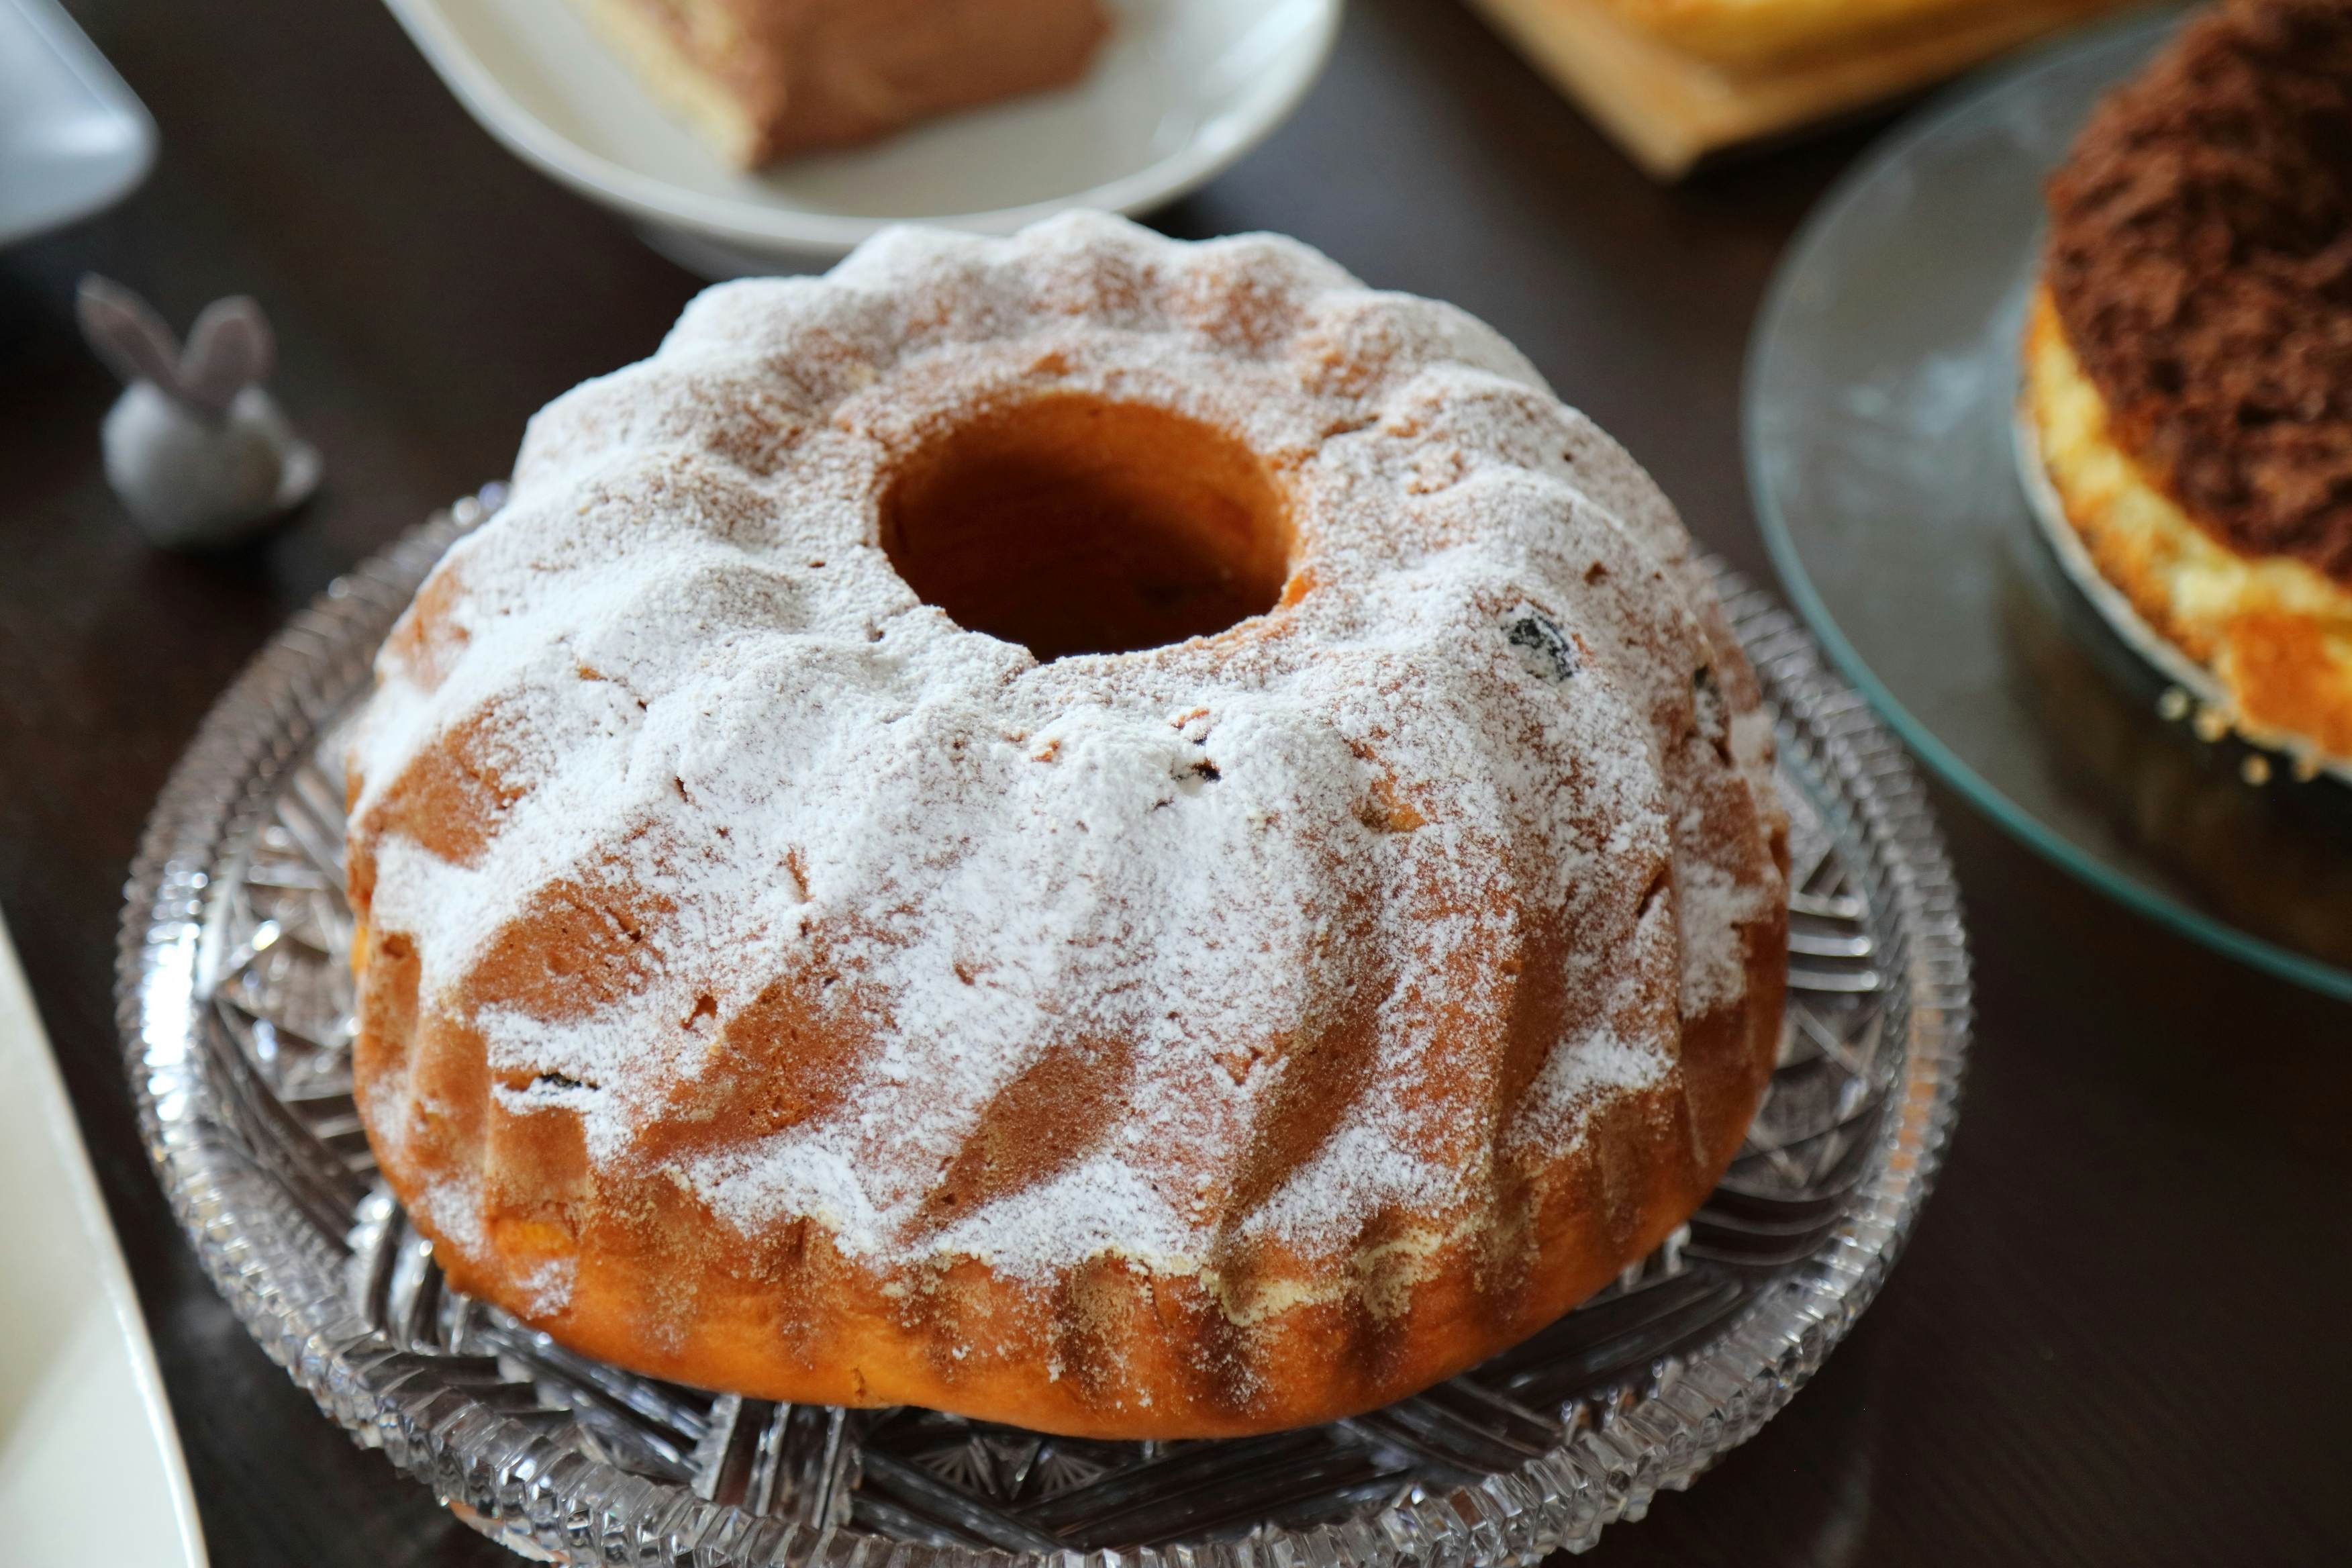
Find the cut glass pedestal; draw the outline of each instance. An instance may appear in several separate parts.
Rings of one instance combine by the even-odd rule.
[[[130,883],[120,967],[120,1016],[152,1156],[205,1267],[258,1341],[335,1420],[498,1541],[551,1563],[860,1568],[978,1568],[983,1558],[1058,1568],[1381,1568],[1402,1563],[1510,1564],[1585,1546],[1756,1431],[1808,1378],[1877,1289],[1923,1201],[1951,1126],[1969,1015],[1965,940],[1951,876],[1911,767],[1858,697],[1823,668],[1811,639],[1765,595],[1721,573],[1727,605],[1775,707],[1794,850],[1790,999],[1780,1063],[1746,1147],[1708,1204],[1665,1246],[1545,1332],[1442,1386],[1353,1420],[1249,1439],[1121,1444],[1041,1436],[913,1408],[847,1410],[712,1395],[594,1363],[444,1283],[425,1244],[377,1181],[351,1095],[350,915],[342,898],[342,789],[334,731],[367,688],[373,653],[440,552],[486,511],[468,500],[342,579],[286,629],[220,700],[163,792]]]

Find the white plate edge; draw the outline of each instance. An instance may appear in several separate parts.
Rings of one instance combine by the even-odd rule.
[[[5,922],[0,918],[0,1051],[21,1050],[37,1100],[31,1113],[47,1129],[49,1153],[71,1196],[79,1229],[128,1358],[146,1424],[163,1467],[184,1568],[205,1568],[208,1557],[179,1435],[118,1236],[113,1229],[49,1040]]]
[[[1180,198],[1230,168],[1286,120],[1324,72],[1338,37],[1346,0],[1318,0],[1314,34],[1291,59],[1290,75],[1229,141],[1209,147],[1195,140],[1176,153],[1135,174],[1056,199],[1012,208],[904,219],[853,217],[702,196],[621,167],[581,146],[526,110],[490,67],[468,48],[444,14],[444,0],[384,0],[385,5],[447,87],[481,127],[522,160],[577,193],[646,223],[678,226],[731,245],[839,257],[898,221],[984,234],[1010,234],[1032,222],[1071,208],[1091,208],[1129,215]]]

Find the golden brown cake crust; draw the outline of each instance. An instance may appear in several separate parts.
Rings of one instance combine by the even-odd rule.
[[[1672,47],[1736,72],[1768,72],[1910,46],[1946,33],[1998,26],[2006,19],[2045,15],[2055,20],[2095,8],[2098,0],[1609,0],[1610,6],[1631,24]]]
[[[824,278],[726,285],[697,301],[654,360],[571,393],[532,422],[508,508],[450,552],[388,643],[352,749],[350,883],[361,931],[357,1100],[384,1173],[455,1284],[616,1365],[780,1400],[928,1405],[1048,1430],[1123,1437],[1238,1434],[1322,1420],[1392,1400],[1519,1340],[1599,1287],[1688,1216],[1737,1151],[1774,1059],[1785,971],[1785,845],[1760,696],[1672,510],[1639,469],[1487,330],[1444,306],[1368,290],[1306,248],[1264,237],[1185,247],[1111,219],[1074,215],[1004,242],[896,231]],[[1063,550],[1076,512],[1159,541],[1095,559],[1105,604],[1147,606],[1146,647],[1105,644],[1120,622],[1068,606],[1020,634],[1067,647],[1049,663],[988,634],[1013,614],[970,535],[984,522],[1016,563]],[[947,562],[927,605],[904,574]]]
[[[509,1164],[532,1171],[540,1191],[512,1198],[479,1246],[453,1246],[431,1216],[436,1155],[388,1152],[382,1168],[456,1288],[548,1330],[574,1351],[674,1382],[777,1400],[857,1406],[912,1404],[1041,1431],[1112,1438],[1237,1436],[1333,1420],[1391,1402],[1472,1366],[1549,1323],[1663,1242],[1704,1200],[1738,1148],[1771,1068],[1786,971],[1785,948],[1763,933],[1744,955],[1749,1006],[1685,1038],[1682,1085],[1617,1100],[1596,1119],[1588,1153],[1552,1184],[1530,1223],[1537,1265],[1504,1293],[1487,1289],[1480,1238],[1465,1238],[1422,1258],[1401,1312],[1378,1310],[1377,1258],[1361,1261],[1374,1290],[1303,1304],[1241,1326],[1199,1279],[1168,1279],[1106,1258],[1077,1268],[1047,1294],[969,1262],[887,1281],[844,1258],[816,1226],[758,1250],[688,1196],[646,1184],[647,1206],[629,1212],[583,1201],[590,1184],[575,1131],[556,1117],[517,1118],[501,1131]],[[409,973],[368,942],[369,1016],[357,1071],[371,1084],[400,1071]],[[549,1262],[548,1229],[562,1230],[578,1270],[562,1310],[549,1314],[533,1285]]]
[[[2105,402],[2115,439],[2217,542],[2251,556],[2289,556],[2349,586],[2352,583],[2352,10],[2336,0],[2235,0],[2193,20],[2149,69],[2099,107],[2049,191],[2053,226],[2044,279],[2068,341]]]
[[[2107,406],[2072,349],[2047,289],[2038,289],[2031,310],[2025,345],[2024,409],[2038,456],[2065,517],[2101,576],[2120,590],[2149,628],[2211,673],[2230,700],[2226,718],[2252,740],[2326,758],[2352,760],[2352,590],[2291,557],[2249,557],[2196,523],[2116,439]]]
[[[1595,1156],[1534,1221],[1544,1265],[1502,1299],[1481,1289],[1477,1244],[1465,1241],[1430,1258],[1403,1312],[1385,1317],[1357,1298],[1309,1302],[1242,1329],[1199,1281],[1157,1276],[1106,1259],[1077,1269],[1045,1300],[972,1262],[944,1269],[901,1291],[845,1262],[819,1231],[793,1246],[745,1258],[739,1239],[686,1201],[629,1218],[598,1215],[579,1239],[583,1264],[565,1311],[550,1321],[518,1287],[546,1261],[529,1237],[496,1237],[488,1258],[440,1247],[446,1275],[457,1289],[545,1325],[572,1350],[672,1381],[772,1399],[856,1406],[913,1404],[1040,1431],[1112,1438],[1236,1436],[1332,1420],[1382,1405],[1460,1372],[1545,1326],[1662,1242],[1705,1199],[1754,1109],[1753,1041],[1728,1041],[1705,1073],[1731,1146],[1695,1158],[1689,1106],[1667,1093],[1612,1106],[1595,1133]],[[415,1190],[418,1176],[387,1164],[396,1192]]]

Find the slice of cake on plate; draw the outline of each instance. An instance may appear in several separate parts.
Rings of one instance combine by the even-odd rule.
[[[1065,85],[1085,73],[1110,26],[1101,0],[578,0],[592,20],[652,89],[733,162],[754,168],[806,150],[866,142],[934,115]]]

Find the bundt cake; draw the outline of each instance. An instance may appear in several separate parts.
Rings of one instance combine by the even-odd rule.
[[[1003,241],[895,229],[821,278],[734,282],[703,293],[649,361],[573,390],[531,421],[504,509],[448,552],[389,637],[349,755],[359,1104],[383,1173],[455,1284],[606,1362],[719,1390],[835,1405],[915,1404],[1061,1433],[1123,1436],[1238,1434],[1340,1416],[1402,1396],[1525,1337],[1611,1279],[1687,1218],[1738,1148],[1776,1053],[1785,969],[1785,842],[1759,693],[1672,509],[1641,470],[1491,331],[1449,306],[1368,289],[1316,252],[1276,237],[1177,244],[1116,219],[1073,215]]]
[[[2025,342],[2024,410],[2033,452],[2095,567],[2158,636],[2210,672],[2224,699],[2210,711],[2259,742],[2290,752],[2306,773],[2331,763],[2352,776],[2352,7],[2338,0],[2237,0],[2194,18],[2147,70],[2098,108],[2050,188],[2051,237]]]

